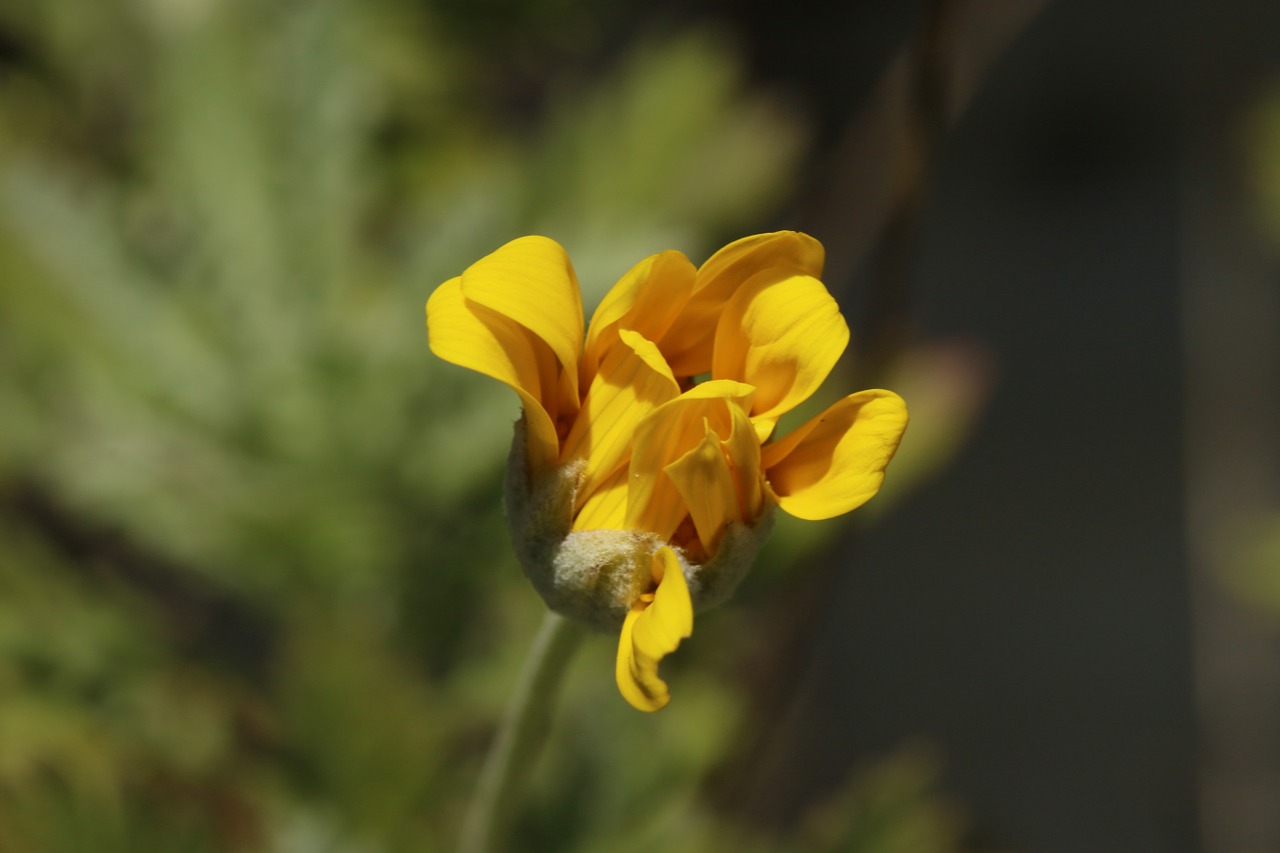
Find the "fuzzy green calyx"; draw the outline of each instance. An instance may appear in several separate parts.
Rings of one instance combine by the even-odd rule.
[[[573,530],[573,507],[584,473],[584,462],[569,462],[535,473],[528,471],[524,419],[517,423],[507,467],[504,499],[508,523],[517,555],[527,577],[551,610],[604,631],[617,631],[635,602],[654,585],[650,566],[654,554],[667,543],[655,533],[639,530],[613,529]],[[769,503],[754,524],[729,523],[714,556],[701,563],[692,562],[684,549],[673,546],[696,610],[701,611],[727,600],[749,570],[773,526],[773,505]]]

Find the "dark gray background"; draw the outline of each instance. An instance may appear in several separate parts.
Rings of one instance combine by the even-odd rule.
[[[844,542],[832,558],[848,558],[833,599],[817,607],[824,620],[810,692],[777,735],[762,807],[779,821],[853,767],[921,734],[941,748],[948,789],[971,809],[975,847],[1058,851],[1187,851],[1200,849],[1190,570],[1184,508],[1184,368],[1180,306],[1185,219],[1182,198],[1206,151],[1188,140],[1220,135],[1229,148],[1238,107],[1274,81],[1280,32],[1280,4],[1062,2],[1048,5],[1000,58],[964,118],[948,137],[924,214],[911,276],[913,328],[917,338],[973,337],[990,345],[998,366],[998,384],[978,431],[955,463],[868,534]],[[808,28],[775,21],[757,62],[761,75],[798,85],[825,114],[832,139],[915,19],[910,4],[854,4],[839,21],[810,20]],[[733,10],[756,35],[754,10],[749,3]],[[855,300],[869,272],[845,287]],[[806,45],[820,58],[809,64],[798,58]],[[837,51],[839,37],[865,43]]]

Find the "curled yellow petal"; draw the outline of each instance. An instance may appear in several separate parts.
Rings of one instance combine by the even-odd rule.
[[[688,513],[684,500],[664,469],[696,446],[705,436],[704,418],[719,435],[728,436],[733,428],[728,406],[737,406],[746,409],[755,390],[750,385],[724,380],[712,380],[696,386],[675,399],[658,407],[638,424],[632,448],[626,519],[628,528],[651,531],[668,540]]]
[[[660,710],[669,702],[669,690],[658,674],[660,660],[676,650],[682,640],[691,635],[693,626],[693,607],[687,584],[678,560],[670,548],[662,547],[653,556],[652,572],[657,584],[655,592],[642,596],[625,618],[619,643],[616,667],[616,680],[622,696],[636,709],[648,712]]]
[[[721,438],[704,418],[704,437],[695,447],[663,469],[678,490],[691,517],[701,544],[707,555],[714,554],[728,522],[742,520],[742,510],[733,472],[726,457]]]
[[[582,303],[576,275],[565,250],[556,242],[546,237],[528,236],[511,241],[467,268],[461,278],[461,291],[470,302],[484,306],[514,321],[545,342],[559,363],[564,387],[556,389],[559,410],[572,413],[578,398],[578,368],[584,327]]]
[[[558,453],[558,439],[553,415],[545,401],[556,393],[544,385],[555,382],[554,371],[549,377],[544,368],[552,356],[544,342],[532,336],[519,324],[494,310],[472,303],[463,296],[460,277],[441,284],[433,293],[425,306],[430,349],[442,359],[489,376],[508,385],[519,394],[524,408],[528,438],[528,459],[533,471],[545,470],[555,463]]]
[[[867,390],[844,398],[784,438],[762,448],[762,459],[768,482],[782,509],[792,515],[807,520],[831,518],[856,508],[874,496],[883,481],[885,470],[897,448],[908,421],[907,406],[898,395],[886,390]]]
[[[730,407],[730,415],[732,420],[731,431],[723,446],[735,480],[736,492],[740,501],[741,518],[749,524],[754,524],[762,512],[764,495],[760,443],[745,408],[735,405]]]
[[[676,381],[655,345],[634,331],[624,329],[619,332],[618,343],[612,348],[589,387],[580,412],[564,442],[561,460],[586,459],[587,468],[579,499],[580,506],[597,485],[612,475],[627,459],[638,423],[658,406],[676,398],[680,392]]]
[[[849,330],[833,298],[819,279],[805,275],[791,275],[780,280],[770,274],[759,275],[741,287],[726,305],[717,325],[712,371],[713,377],[743,381],[758,388],[750,411],[762,439],[769,435],[778,418],[809,397],[823,382],[843,352],[849,340]]]
[[[727,302],[744,282],[765,270],[775,270],[779,276],[799,273],[817,278],[821,276],[824,262],[824,249],[818,241],[806,234],[792,231],[781,231],[742,238],[727,245],[710,257],[697,271],[693,294],[663,341],[663,349],[676,376],[695,376],[711,370],[716,321]]]
[[[593,315],[587,334],[582,361],[581,379],[583,384],[588,384],[609,350],[618,343],[618,329],[632,329],[648,340],[659,343],[680,314],[693,289],[696,272],[691,262],[679,251],[670,250],[649,257],[632,268],[606,295]]]

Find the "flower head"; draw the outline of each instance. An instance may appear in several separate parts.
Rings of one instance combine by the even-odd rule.
[[[524,237],[507,244],[435,289],[425,308],[431,349],[440,357],[510,385],[524,404],[508,466],[506,496],[509,524],[524,571],[553,610],[607,630],[620,630],[616,680],[623,697],[640,710],[659,710],[669,699],[657,665],[692,632],[693,614],[726,598],[748,569],[771,526],[774,507],[803,519],[826,519],[852,510],[876,494],[907,423],[906,406],[892,391],[873,390],[850,394],[781,439],[772,438],[778,419],[814,394],[850,340],[848,327],[820,278],[824,256],[820,243],[803,233],[779,232],[738,239],[696,268],[681,252],[665,251],[640,262],[608,292],[586,328],[576,275],[564,250],[548,237]]]

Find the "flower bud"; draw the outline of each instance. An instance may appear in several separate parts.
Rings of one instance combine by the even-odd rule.
[[[907,407],[895,393],[876,389],[848,395],[784,436],[774,436],[780,418],[809,399],[833,368],[849,339],[848,326],[822,281],[823,247],[808,235],[786,231],[735,240],[697,268],[679,251],[662,252],[638,263],[606,294],[586,327],[576,274],[563,248],[545,236],[515,239],[436,288],[425,307],[432,350],[445,359],[498,380],[516,392],[523,408],[507,466],[505,505],[515,549],[527,576],[553,611],[619,635],[616,677],[621,695],[638,710],[656,711],[670,698],[657,666],[693,631],[693,614],[726,600],[745,575],[772,528],[774,508],[810,520],[834,517],[856,508],[876,494],[907,423]]]

